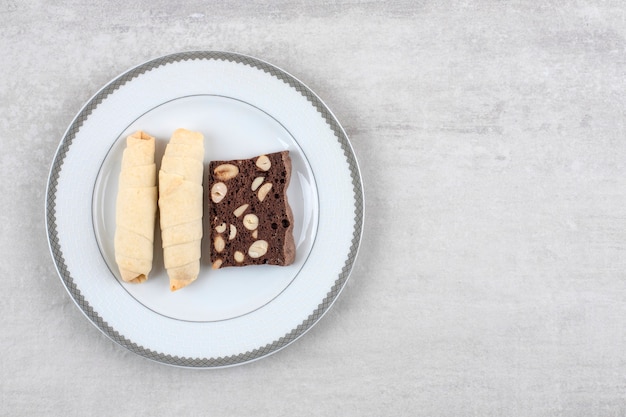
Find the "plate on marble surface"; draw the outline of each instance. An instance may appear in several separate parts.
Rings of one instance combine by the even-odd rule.
[[[52,164],[47,188],[46,219],[49,245],[59,276],[74,302],[96,327],[118,344],[142,356],[166,364],[186,367],[211,368],[241,364],[273,354],[300,337],[321,318],[340,294],[353,267],[362,235],[364,202],[361,178],[356,158],[343,128],[321,99],[295,77],[262,60],[234,53],[201,51],[178,53],[151,60],[122,74],[97,92],[78,113],[63,137]],[[113,255],[114,209],[121,155],[126,135],[141,129],[157,138],[157,166],[171,132],[180,127],[201,131],[205,137],[205,168],[210,160],[247,158],[263,153],[289,149],[293,163],[292,180],[287,193],[294,215],[294,236],[297,248],[296,262],[288,267],[260,266],[212,270],[209,263],[205,224],[200,277],[193,284],[172,294],[163,265],[158,228],[155,234],[155,262],[149,280],[143,284],[127,284],[120,279]]]

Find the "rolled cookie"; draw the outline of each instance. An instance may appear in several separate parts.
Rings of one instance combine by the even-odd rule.
[[[159,196],[160,222],[164,262],[170,281],[170,290],[175,291],[188,285],[197,279],[200,268],[200,246],[202,235],[202,224],[203,208],[202,201],[203,191],[202,184],[204,153],[204,139],[202,134],[184,129],[178,129],[173,134],[165,150],[159,173]]]
[[[116,225],[114,241],[115,257],[122,279],[126,282],[139,283],[146,281],[152,268],[154,235],[157,201],[155,153],[155,138],[140,130],[126,138],[127,145],[123,153],[116,204]]]

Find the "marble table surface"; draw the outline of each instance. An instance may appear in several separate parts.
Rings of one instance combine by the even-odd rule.
[[[539,416],[624,416],[626,407],[626,4],[618,1],[392,1],[307,2],[217,1],[60,2],[0,0],[0,135],[3,151],[0,155],[0,274],[4,280],[0,309],[0,415],[16,415],[158,415]],[[149,361],[111,342],[81,314],[59,280],[48,247],[43,215],[48,171],[61,137],[78,110],[104,84],[127,69],[155,57],[186,50],[234,51],[267,60],[301,79],[323,99],[344,126],[359,161],[365,188],[365,227],[360,253],[346,288],[326,316],[303,337],[280,352],[250,364],[218,370],[179,369]]]

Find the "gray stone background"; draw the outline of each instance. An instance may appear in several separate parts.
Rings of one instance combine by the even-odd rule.
[[[621,1],[395,1],[391,2],[219,1],[15,1],[0,0],[0,236],[2,292],[0,299],[0,415],[156,415],[545,416],[622,416],[626,414],[626,143],[624,127],[626,96],[626,4]],[[107,339],[76,308],[57,277],[47,245],[44,223],[44,195],[48,173],[58,142],[77,111],[95,91],[129,67],[168,53],[196,49],[233,51],[260,57],[299,77],[323,98],[345,127],[360,162],[366,191],[366,224],[362,248],[354,272],[339,300],[317,326],[286,350],[254,363],[224,370],[200,371],[167,367],[136,356]]]

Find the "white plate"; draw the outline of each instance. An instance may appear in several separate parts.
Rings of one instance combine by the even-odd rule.
[[[185,52],[159,58],[135,67],[106,85],[78,113],[60,143],[49,175],[46,206],[46,218],[49,244],[60,278],[78,307],[101,330],[114,341],[140,355],[167,364],[191,367],[220,367],[244,363],[271,354],[297,339],[316,323],[339,295],[352,269],[360,242],[363,223],[363,193],[359,169],[347,136],[332,113],[314,93],[294,77],[264,61],[238,54],[221,52]],[[212,270],[208,258],[208,230],[205,223],[200,277],[192,285],[174,293],[170,292],[160,249],[159,231],[157,227],[154,265],[148,282],[138,285],[124,283],[119,276],[113,253],[117,180],[126,135],[141,129],[157,138],[157,166],[171,132],[180,127],[201,131],[205,137],[205,166],[212,160],[248,158],[265,153],[289,149],[293,164],[292,179],[287,193],[294,215],[294,235],[297,247],[295,263],[287,267],[257,266]]]

